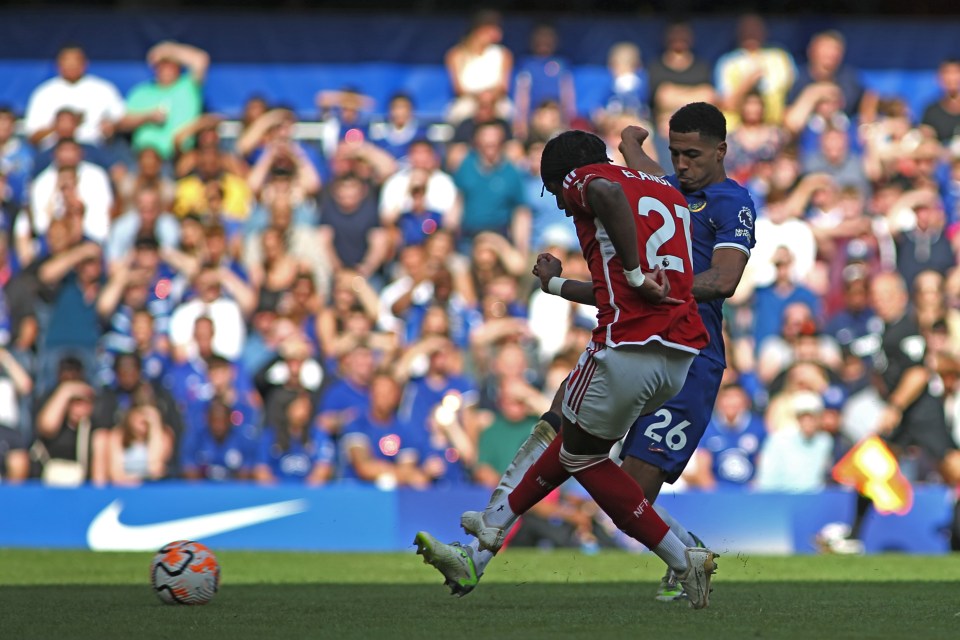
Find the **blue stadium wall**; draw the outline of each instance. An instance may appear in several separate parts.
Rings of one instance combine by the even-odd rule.
[[[305,13],[113,12],[96,10],[56,9],[57,19],[51,20],[51,10],[0,9],[0,101],[22,112],[32,87],[53,74],[53,56],[63,42],[80,42],[93,60],[91,71],[115,81],[123,92],[150,75],[143,61],[148,46],[163,39],[177,39],[209,50],[214,63],[206,91],[208,109],[235,117],[245,99],[255,92],[293,107],[307,118],[314,114],[313,97],[317,90],[354,86],[374,97],[381,111],[390,95],[401,89],[415,96],[419,111],[440,115],[451,94],[442,63],[444,52],[456,42],[467,26],[467,17],[439,17]],[[959,19],[929,20],[808,17],[768,19],[771,40],[785,47],[802,62],[810,35],[825,28],[838,28],[848,38],[848,63],[862,71],[865,85],[883,95],[905,95],[915,115],[937,94],[933,73],[941,59],[960,56]],[[587,113],[604,98],[608,82],[604,64],[610,44],[624,39],[638,43],[647,59],[659,52],[666,18],[627,16],[583,18],[562,15],[553,21],[561,36],[561,53],[574,63],[581,112]],[[712,61],[733,46],[735,17],[692,20],[698,54]],[[505,20],[505,43],[519,56],[527,50],[527,37],[537,18],[512,16]]]
[[[135,489],[50,489],[38,485],[0,486],[0,547],[67,548],[109,550],[153,550],[174,539],[200,539],[217,549],[303,550],[322,551],[408,551],[416,531],[426,529],[443,539],[460,539],[459,516],[464,509],[486,504],[487,491],[480,488],[444,491],[382,491],[366,487],[341,486],[312,489],[289,487],[260,488],[247,485],[201,485],[181,483],[163,483]],[[814,553],[814,534],[827,523],[851,520],[855,498],[848,492],[835,489],[809,495],[727,493],[662,495],[658,499],[692,530],[698,532],[717,551],[773,554]],[[954,497],[943,486],[918,489],[913,508],[906,516],[868,516],[863,538],[868,552],[891,551],[932,554],[948,552],[948,539],[945,532],[952,515]]]

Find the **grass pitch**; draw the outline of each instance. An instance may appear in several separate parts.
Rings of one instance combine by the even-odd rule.
[[[243,638],[485,638],[737,638],[960,638],[960,556],[757,557],[729,555],[721,558],[710,609],[695,612],[682,603],[662,604],[652,598],[663,567],[655,556],[610,552],[588,557],[571,551],[542,552],[510,549],[493,563],[476,591],[464,599],[450,598],[434,570],[413,554],[331,554],[219,552],[223,587],[212,603],[203,607],[165,606],[152,594],[148,577],[151,554],[10,550],[0,550],[0,637],[13,639],[50,638],[192,638],[237,640]]]

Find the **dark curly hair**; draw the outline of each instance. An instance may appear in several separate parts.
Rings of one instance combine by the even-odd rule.
[[[541,167],[540,171],[542,180],[545,185],[559,183],[570,171],[590,164],[610,162],[606,154],[606,143],[600,138],[594,134],[578,130],[572,130],[560,134],[547,142],[542,152]]]

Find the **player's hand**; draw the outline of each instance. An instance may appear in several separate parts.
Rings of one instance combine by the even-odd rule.
[[[649,136],[649,131],[643,127],[638,125],[630,125],[621,130],[621,142],[619,146],[622,153],[624,144],[635,143],[641,145],[644,143]]]
[[[540,253],[532,271],[533,275],[539,278],[541,283],[541,290],[548,294],[548,286],[549,282],[552,277],[560,277],[562,270],[562,265],[561,261],[550,253]]]
[[[669,296],[670,290],[670,285],[669,280],[658,264],[652,271],[647,274],[645,279],[638,291],[645,300],[653,304],[680,305],[683,301]]]

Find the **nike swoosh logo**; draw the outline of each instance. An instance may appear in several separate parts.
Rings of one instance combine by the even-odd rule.
[[[297,499],[258,506],[237,509],[144,525],[126,525],[119,520],[123,507],[121,500],[114,500],[93,519],[87,531],[87,543],[90,550],[115,551],[153,551],[174,540],[196,540],[298,514],[308,510],[308,501]]]

